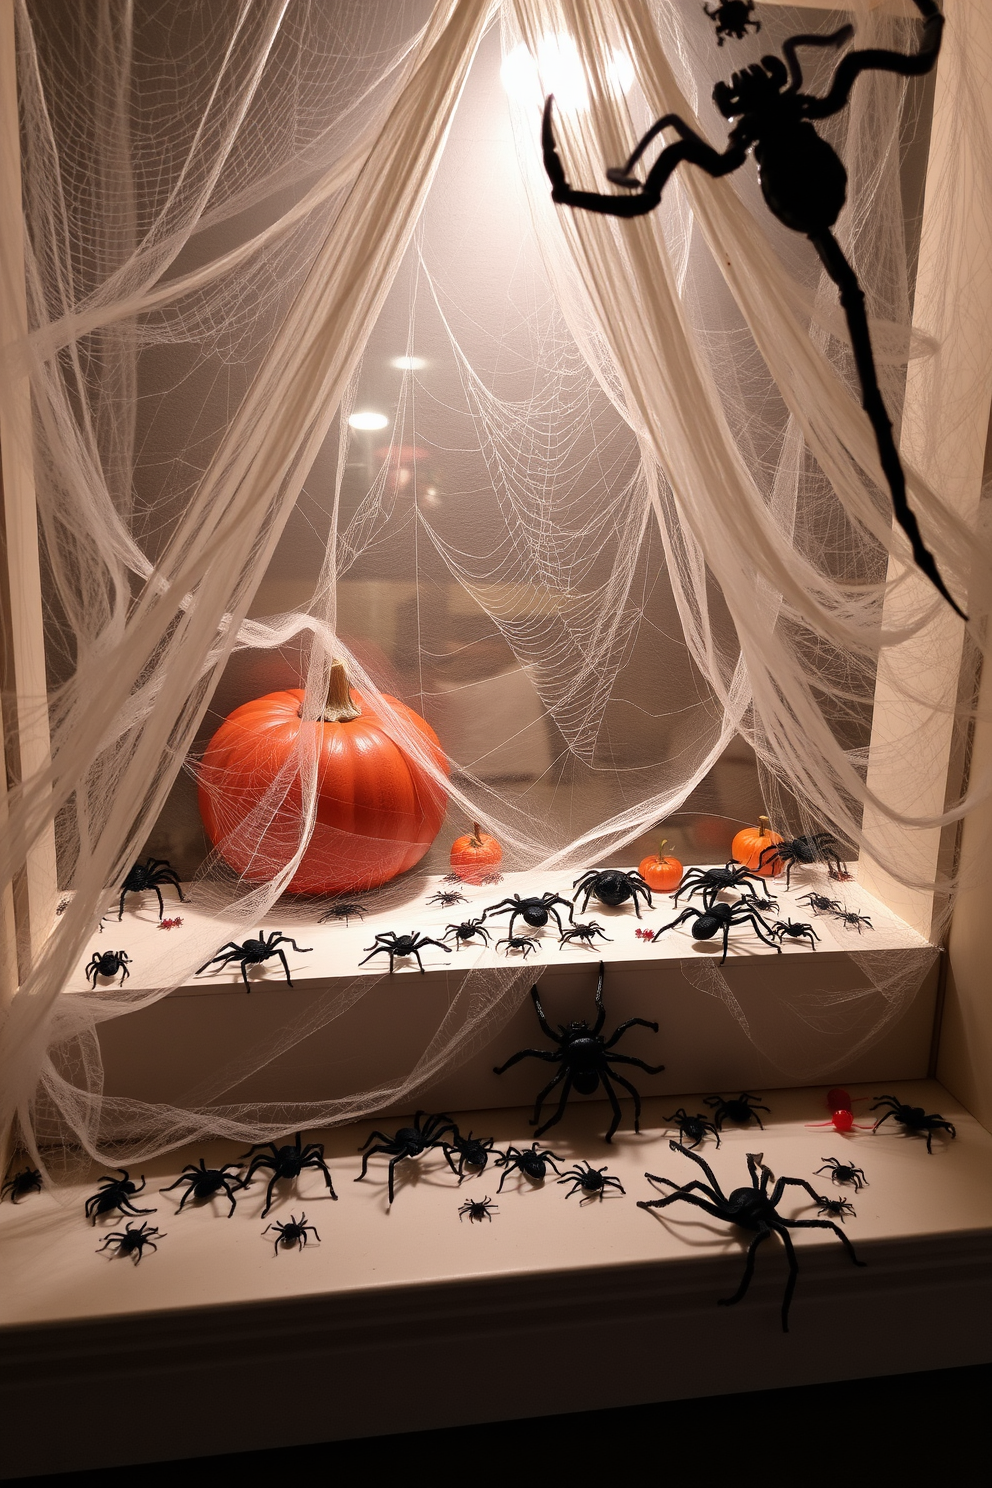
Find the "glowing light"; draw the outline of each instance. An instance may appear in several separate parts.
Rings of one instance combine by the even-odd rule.
[[[352,414],[348,421],[351,428],[363,431],[375,431],[380,430],[388,426],[389,420],[385,415],[372,411],[359,411]]]
[[[425,359],[417,356],[404,355],[395,357],[391,360],[390,365],[399,370],[408,370],[415,371],[424,368],[427,364]]]
[[[508,53],[502,64],[500,75],[505,89],[519,104],[541,106],[547,94],[553,92],[558,110],[578,112],[589,108],[589,96],[585,75],[574,40],[569,36],[544,35],[538,43],[536,59],[524,43],[520,43]],[[620,92],[628,91],[634,80],[634,65],[627,53],[614,48],[606,67],[606,74],[611,87]]]

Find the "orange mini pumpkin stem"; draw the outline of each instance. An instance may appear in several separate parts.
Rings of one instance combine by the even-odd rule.
[[[663,854],[668,839],[662,839],[659,844],[657,857],[661,858]]]
[[[330,723],[350,721],[361,716],[361,711],[352,698],[346,664],[342,661],[334,661],[331,666],[329,678],[327,699],[321,715],[321,721]]]
[[[770,822],[768,816],[764,815],[759,815],[758,822],[759,832],[762,837],[770,835]]]
[[[472,841],[473,847],[482,847],[482,832],[480,826],[477,822],[473,822]]]

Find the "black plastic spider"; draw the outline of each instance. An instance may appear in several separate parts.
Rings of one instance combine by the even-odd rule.
[[[672,1123],[677,1122],[679,1127],[679,1140],[684,1143],[687,1137],[691,1139],[687,1144],[690,1148],[695,1148],[703,1141],[708,1133],[714,1134],[718,1148],[721,1143],[720,1133],[717,1126],[702,1113],[691,1115],[681,1106],[674,1112],[672,1117],[665,1118],[666,1122]]]
[[[722,48],[726,35],[736,39],[744,39],[748,27],[752,27],[757,33],[761,28],[761,22],[751,18],[754,10],[754,0],[724,0],[712,11],[705,2],[702,8],[707,17],[716,22],[717,45]]]
[[[501,1191],[507,1177],[514,1171],[520,1171],[534,1184],[543,1182],[550,1166],[556,1175],[561,1172],[556,1163],[565,1160],[548,1149],[539,1149],[539,1143],[535,1140],[530,1147],[521,1149],[511,1145],[497,1158],[496,1165],[506,1168],[500,1179],[497,1194]]]
[[[823,1158],[824,1166],[814,1171],[818,1174],[828,1170],[831,1174],[833,1182],[841,1185],[848,1184],[853,1185],[856,1192],[868,1184],[862,1168],[840,1162],[837,1158]]]
[[[114,1210],[127,1214],[138,1215],[156,1212],[155,1207],[141,1209],[135,1206],[133,1198],[145,1188],[146,1182],[143,1174],[139,1185],[130,1179],[128,1170],[118,1169],[122,1176],[118,1179],[107,1175],[99,1180],[98,1191],[86,1200],[84,1206],[85,1216],[95,1223],[97,1217]]]
[[[845,871],[837,850],[836,840],[831,834],[822,832],[816,834],[799,836],[791,840],[774,843],[763,849],[759,857],[759,868],[766,866],[766,859],[770,853],[769,861],[779,860],[785,865],[786,887],[789,890],[791,872],[794,866],[808,866],[822,861],[841,875]]]
[[[715,1218],[754,1232],[754,1237],[748,1248],[744,1272],[737,1292],[731,1297],[719,1299],[719,1305],[734,1305],[745,1296],[752,1278],[757,1247],[774,1232],[781,1236],[789,1262],[789,1275],[781,1308],[782,1330],[788,1332],[789,1310],[798,1275],[798,1264],[789,1231],[794,1228],[823,1228],[831,1230],[840,1238],[854,1264],[862,1266],[848,1237],[829,1219],[787,1219],[776,1212],[787,1187],[801,1187],[819,1204],[822,1199],[805,1179],[781,1177],[769,1195],[768,1186],[775,1176],[763,1163],[763,1154],[747,1154],[747,1162],[752,1187],[734,1189],[729,1197],[724,1195],[711,1168],[698,1154],[672,1140],[669,1147],[692,1160],[704,1170],[708,1183],[697,1180],[685,1185],[678,1185],[671,1180],[646,1173],[649,1181],[670,1187],[674,1192],[650,1201],[636,1201],[643,1209],[664,1208],[678,1200],[693,1204]]]
[[[312,1233],[319,1243],[320,1237],[314,1226],[306,1223],[305,1211],[298,1221],[292,1214],[288,1223],[273,1222],[262,1231],[263,1236],[274,1229],[277,1233],[274,1243],[274,1254],[278,1255],[280,1243],[284,1248],[290,1248],[295,1244],[300,1251],[307,1244],[308,1233]]]
[[[167,860],[150,857],[143,863],[136,863],[128,872],[121,886],[118,921],[122,919],[126,896],[131,893],[143,893],[152,889],[157,896],[161,920],[164,915],[164,903],[160,886],[167,885],[175,888],[181,902],[187,902],[182,892],[178,874]]]
[[[673,902],[677,904],[681,896],[686,893],[690,899],[698,892],[702,893],[704,905],[708,908],[715,902],[720,892],[730,890],[753,893],[752,883],[760,891],[763,887],[763,881],[760,876],[739,864],[730,861],[724,867],[704,868],[690,868],[685,874],[677,891],[673,896]]]
[[[721,932],[723,939],[723,951],[720,962],[721,966],[726,961],[729,947],[729,933],[731,929],[748,923],[761,941],[781,953],[781,947],[771,935],[771,929],[758,913],[739,899],[734,905],[720,901],[711,902],[703,911],[691,905],[684,909],[671,923],[656,930],[653,940],[692,917],[696,917],[691,929],[693,940],[709,940]]]
[[[545,165],[555,203],[623,218],[641,216],[657,207],[668,179],[682,161],[693,164],[715,179],[743,167],[752,149],[758,166],[760,187],[769,210],[788,228],[806,235],[838,290],[847,322],[865,411],[872,425],[895,516],[911,544],[914,560],[960,617],[966,618],[947,590],[907,500],[905,477],[876,374],[863,289],[831,230],[846,202],[847,170],[831,146],[816,133],[813,122],[835,116],[846,106],[856,79],[863,71],[882,71],[909,77],[929,73],[937,62],[944,20],[933,0],[913,0],[923,19],[919,50],[912,55],[877,48],[850,51],[839,64],[827,94],[821,98],[802,92],[803,76],[798,56],[799,47],[840,47],[855,34],[848,24],[831,35],[801,34],[783,42],[783,58],[770,55],[713,87],[713,100],[722,116],[733,123],[726,150],[720,154],[676,114],[665,115],[651,126],[622,167],[607,170],[609,182],[635,194],[623,196],[577,190],[569,186],[556,146],[551,122],[553,97],[546,100],[542,139]],[[662,150],[643,183],[630,173],[650,143],[668,127],[680,138]]]
[[[425,901],[429,905],[440,905],[446,907],[451,907],[459,903],[468,902],[466,896],[459,891],[445,890],[440,890]]]
[[[827,1215],[832,1219],[839,1219],[842,1223],[847,1215],[855,1217],[856,1212],[852,1204],[844,1198],[824,1196],[820,1196],[818,1200],[818,1213]]]
[[[551,916],[555,919],[560,935],[564,928],[560,917],[555,906],[560,905],[567,909],[569,921],[573,922],[573,906],[569,901],[552,892],[547,892],[540,896],[531,896],[524,898],[516,894],[484,910],[483,919],[495,914],[510,912],[508,935],[512,938],[515,920],[519,915],[530,928],[542,928],[547,925]]]
[[[820,938],[811,925],[805,922],[796,922],[789,921],[778,921],[772,928],[772,935],[777,937],[781,945],[786,937],[795,940],[807,939],[814,950],[816,949],[816,943]]]
[[[860,936],[862,932],[862,926],[866,924],[870,930],[874,928],[870,918],[855,911],[850,911],[845,908],[835,911],[835,917],[848,927],[856,927]]]
[[[829,913],[837,914],[842,912],[839,902],[812,891],[796,899],[797,904],[807,903],[816,914]]]
[[[364,919],[366,911],[365,906],[358,902],[340,901],[331,905],[328,909],[320,918],[318,923],[324,923],[330,920],[344,920],[347,929],[350,924],[350,919],[354,917]]]
[[[872,1111],[887,1103],[890,1108],[876,1120],[872,1131],[877,1131],[883,1122],[891,1117],[904,1128],[906,1132],[915,1135],[926,1134],[926,1142],[928,1154],[932,1155],[932,1138],[935,1131],[947,1131],[953,1140],[956,1136],[956,1131],[953,1125],[938,1114],[925,1112],[924,1108],[911,1106],[900,1102],[896,1096],[887,1095],[875,1098],[875,1103],[870,1107]]]
[[[540,949],[539,941],[535,937],[525,936],[509,936],[496,941],[496,951],[503,945],[507,946],[507,956],[512,951],[519,951],[523,952],[524,959],[531,953]]]
[[[762,914],[777,911],[780,905],[776,898],[763,894],[748,893],[742,895],[740,902]]]
[[[249,1187],[258,1169],[271,1169],[272,1175],[267,1186],[266,1203],[260,1215],[264,1218],[272,1207],[274,1186],[281,1180],[295,1180],[305,1168],[319,1169],[322,1173],[331,1198],[337,1200],[330,1174],[325,1163],[323,1144],[310,1143],[303,1147],[300,1133],[295,1133],[295,1144],[277,1147],[275,1143],[255,1144],[238,1161],[251,1160],[244,1177],[240,1182],[241,1189]],[[263,1147],[269,1150],[258,1151]]]
[[[759,1098],[743,1091],[739,1096],[728,1100],[719,1095],[704,1097],[704,1103],[714,1108],[714,1117],[717,1127],[721,1130],[724,1121],[728,1120],[744,1126],[754,1119],[760,1128],[764,1130],[758,1111],[770,1112],[768,1107],[760,1103]]]
[[[468,1216],[470,1220],[480,1222],[484,1219],[491,1221],[492,1213],[498,1212],[498,1207],[493,1200],[487,1197],[481,1200],[468,1201],[461,1206],[458,1211],[461,1220]]]
[[[617,1082],[633,1097],[635,1114],[634,1131],[639,1132],[641,1105],[639,1091],[611,1066],[615,1063],[634,1065],[651,1074],[663,1072],[665,1065],[651,1066],[636,1057],[609,1052],[622,1035],[633,1026],[642,1026],[658,1033],[658,1024],[636,1016],[620,1024],[608,1040],[600,1035],[606,1016],[603,1001],[604,965],[600,963],[595,1002],[598,1016],[592,1029],[585,1021],[573,1021],[568,1026],[560,1025],[558,1034],[549,1026],[540,1001],[537,987],[532,985],[531,994],[541,1029],[557,1046],[556,1051],[525,1049],[517,1052],[501,1066],[494,1067],[494,1073],[501,1074],[527,1056],[562,1065],[551,1081],[537,1096],[531,1124],[537,1126],[544,1100],[554,1087],[564,1081],[558,1108],[554,1115],[536,1130],[535,1136],[539,1137],[562,1118],[573,1084],[578,1093],[592,1095],[601,1083],[612,1107],[613,1119],[605,1138],[610,1143],[623,1117],[613,1082]]]
[[[420,972],[424,975],[425,971],[419,952],[429,945],[434,945],[450,953],[450,947],[443,942],[414,932],[401,935],[394,932],[380,932],[375,935],[373,948],[365,948],[369,953],[358,964],[363,965],[375,955],[383,952],[389,955],[391,975],[395,969],[394,961],[396,957],[405,958],[412,956],[416,959]]]
[[[561,948],[571,941],[580,941],[590,948],[594,947],[595,936],[599,936],[605,941],[611,941],[602,926],[597,921],[592,921],[585,924],[574,924],[562,933],[559,943]]]
[[[278,956],[283,965],[287,986],[293,987],[287,958],[281,946],[288,943],[299,953],[309,953],[313,948],[299,947],[295,940],[277,931],[271,931],[267,937],[263,929],[259,938],[250,938],[240,944],[230,941],[196,972],[198,976],[219,961],[218,970],[225,969],[231,962],[238,961],[246,990],[250,993],[250,986],[247,975],[247,966],[260,964],[273,956]]]
[[[483,1139],[475,1138],[471,1132],[465,1137],[456,1130],[451,1141],[442,1143],[442,1149],[449,1165],[461,1182],[467,1174],[463,1171],[466,1166],[476,1169],[480,1173],[484,1170],[495,1144],[495,1138]],[[458,1154],[457,1166],[452,1157],[453,1152]]]
[[[114,1232],[107,1235],[102,1245],[97,1248],[97,1253],[103,1252],[112,1244],[116,1244],[115,1258],[133,1256],[135,1265],[139,1262],[146,1246],[154,1251],[158,1249],[153,1237],[165,1238],[156,1227],[150,1227],[146,1221],[136,1228],[129,1222],[123,1232]]]
[[[31,1193],[44,1191],[40,1170],[26,1167],[11,1175],[0,1187],[0,1199],[9,1195],[12,1203],[19,1203],[22,1198]]]
[[[422,1156],[426,1151],[443,1145],[443,1138],[449,1133],[458,1137],[457,1125],[446,1114],[428,1115],[421,1109],[415,1113],[413,1126],[399,1128],[392,1137],[378,1130],[372,1130],[361,1149],[363,1156],[362,1171],[354,1181],[358,1182],[366,1177],[370,1158],[378,1154],[391,1156],[388,1166],[388,1200],[391,1205],[394,1197],[394,1171],[399,1162]],[[378,1145],[368,1147],[375,1137],[379,1139]]]
[[[121,971],[121,987],[129,974],[128,966],[131,959],[125,951],[106,951],[102,953],[94,952],[84,972],[88,981],[92,978],[92,985],[95,991],[98,976],[111,978]]]
[[[594,1169],[587,1161],[584,1166],[578,1164],[565,1172],[558,1182],[562,1184],[571,1182],[573,1185],[566,1194],[566,1198],[581,1190],[585,1195],[580,1204],[595,1198],[602,1199],[604,1193],[607,1188],[615,1188],[625,1194],[625,1190],[619,1179],[614,1176],[608,1176],[606,1167]]]
[[[444,931],[445,937],[451,935],[455,936],[455,949],[459,949],[461,945],[470,941],[476,936],[480,936],[488,946],[491,938],[484,927],[481,919],[476,918],[457,924],[449,924]]]
[[[188,1185],[181,1199],[177,1213],[181,1211],[188,1199],[207,1200],[223,1190],[230,1201],[229,1218],[235,1213],[236,1201],[229,1172],[234,1172],[234,1186],[241,1188],[240,1165],[228,1164],[216,1169],[207,1167],[202,1156],[198,1166],[191,1164],[185,1165],[180,1175],[174,1183],[159,1191],[166,1194],[182,1184]]]
[[[574,898],[576,902],[580,895],[584,895],[581,912],[586,912],[589,900],[592,895],[603,904],[615,908],[632,898],[636,916],[640,919],[639,895],[643,895],[649,907],[653,905],[651,888],[637,870],[626,872],[609,868],[608,870],[589,870],[573,882]]]

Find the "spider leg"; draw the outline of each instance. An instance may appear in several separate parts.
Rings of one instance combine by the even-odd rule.
[[[843,1243],[853,1264],[864,1267],[868,1264],[859,1260],[851,1240],[839,1226],[833,1221],[825,1219],[799,1219],[789,1220],[777,1215],[776,1223],[790,1228],[826,1228],[832,1231]]]
[[[281,948],[277,948],[276,954],[282,962],[288,987],[292,988],[293,986],[287,959]]]
[[[525,1057],[536,1057],[549,1062],[555,1062],[560,1056],[552,1051],[532,1049],[526,1049],[517,1052],[506,1061],[502,1066],[494,1067],[493,1072],[498,1075],[502,1073]]]
[[[805,1190],[817,1204],[821,1201],[821,1197],[807,1180],[793,1177],[783,1177],[778,1179],[774,1190],[771,1196],[771,1204],[776,1207],[781,1199],[786,1187],[799,1187]]]
[[[537,984],[531,987],[531,995],[540,1026],[543,1032],[555,1043],[561,1045],[562,1037],[554,1032],[549,1025],[540,1000]]]
[[[600,1078],[601,1082],[611,1106],[613,1114],[611,1124],[605,1137],[606,1143],[611,1143],[614,1134],[621,1124],[622,1118],[622,1110],[614,1088],[605,1071],[600,1071]],[[636,1124],[639,1117],[639,1109],[635,1117],[635,1130],[639,1129]]]
[[[601,960],[599,964],[597,987],[594,1001],[598,1010],[596,1022],[592,1031],[593,1036],[598,1036],[601,1032],[606,1016],[603,1001],[603,992],[605,972],[605,963]]]
[[[392,970],[392,956],[387,946],[383,945],[377,945],[358,964],[363,965],[376,954],[384,951],[390,954],[391,966]]]
[[[856,274],[830,230],[826,228],[808,235],[830,277],[838,287],[848,326],[862,393],[862,405],[872,425],[882,468],[888,483],[895,517],[911,546],[914,562],[961,618],[968,619],[946,588],[932,556],[922,538],[915,515],[908,503],[904,472],[892,433],[892,426],[878,385],[863,292]],[[894,53],[854,53],[844,61],[860,55],[900,56]],[[899,68],[881,69],[895,71]]]
[[[743,919],[737,923],[743,923],[745,919],[751,921],[755,932],[764,943],[773,946],[781,955],[781,946],[765,932],[770,928],[761,920],[756,911],[751,910],[746,913]]]
[[[403,1152],[391,1158],[388,1167],[388,1201],[390,1205],[394,1202],[394,1172],[397,1165],[408,1157],[409,1153]]]
[[[879,48],[860,49],[849,53],[839,64],[829,91],[822,99],[811,99],[805,111],[807,118],[825,118],[837,113],[847,104],[854,83],[863,71],[885,71],[908,77],[928,73],[935,64],[940,48],[944,19],[933,0],[915,0],[916,7],[924,17],[920,47],[916,53],[907,54]]]
[[[718,1220],[726,1221],[727,1216],[720,1208],[708,1201],[688,1192],[681,1188],[679,1191],[659,1198],[647,1201],[637,1201],[637,1206],[645,1209],[658,1208],[663,1208],[680,1199],[702,1209],[712,1217]]]
[[[250,994],[250,986],[247,975],[247,967],[248,963],[247,958],[242,958],[240,964],[241,972],[246,989]]]
[[[764,1241],[769,1238],[772,1232],[767,1226],[763,1226],[755,1235],[749,1245],[746,1258],[744,1271],[737,1291],[730,1297],[718,1299],[718,1305],[729,1306],[738,1303],[746,1294],[753,1276],[755,1261],[755,1253],[759,1245]]]
[[[614,1033],[604,1045],[605,1049],[611,1049],[623,1033],[633,1026],[644,1026],[657,1033],[659,1029],[659,1023],[634,1016],[618,1026]]]
[[[230,1201],[230,1208],[228,1217],[232,1217],[235,1211],[236,1205],[236,1198],[230,1186],[228,1179],[222,1177],[222,1185]],[[181,1203],[180,1209],[183,1207]]]
[[[533,1120],[537,1123],[544,1098],[564,1076],[565,1082],[557,1110],[549,1120],[535,1130],[535,1137],[539,1138],[553,1125],[557,1123],[563,1115],[572,1086],[572,1075],[568,1074],[562,1069],[551,1083],[538,1097]]]
[[[641,1105],[641,1097],[635,1086],[616,1071],[610,1071],[610,1076],[604,1074],[600,1076],[604,1084],[609,1089],[608,1081],[610,1077],[615,1080],[629,1092],[633,1098],[635,1115],[634,1126],[635,1133],[639,1133],[640,1129]]]
[[[682,911],[678,917],[667,925],[659,928],[655,933],[653,937],[653,941],[657,941],[660,936],[667,931],[678,926],[693,914],[699,917],[700,913],[694,906],[689,906]]]
[[[363,1161],[361,1174],[354,1181],[361,1181],[367,1174],[369,1161],[373,1155],[387,1155],[395,1150],[387,1137],[383,1139],[386,1145],[376,1145],[363,1153]],[[371,1133],[369,1141],[374,1135],[382,1136],[382,1133]]]
[[[629,1063],[651,1074],[662,1073],[665,1069],[665,1065],[652,1066],[637,1057],[618,1053],[609,1054],[609,1062],[618,1062]]]
[[[280,1175],[278,1171],[274,1171],[270,1180],[267,1186],[266,1204],[261,1213],[261,1217],[265,1217],[271,1208],[273,1200],[273,1192],[275,1185],[279,1180]]]

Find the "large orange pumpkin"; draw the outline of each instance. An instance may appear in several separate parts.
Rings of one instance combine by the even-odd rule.
[[[770,830],[768,816],[760,815],[758,821],[758,826],[745,828],[738,832],[733,839],[731,850],[733,859],[761,877],[774,876],[782,871],[782,860],[776,855],[766,850],[783,841],[782,835]]]
[[[327,705],[320,720],[306,723],[299,717],[304,692],[297,688],[271,693],[234,709],[208,744],[200,772],[199,806],[208,837],[235,871],[252,881],[267,881],[292,857],[299,840],[302,792],[291,762],[303,729],[317,729],[317,810],[312,838],[288,887],[291,892],[321,894],[369,890],[419,863],[438,833],[446,810],[447,794],[386,732],[370,704],[358,693],[351,694],[344,665],[333,664]],[[419,735],[441,771],[447,765],[437,737],[424,719],[393,697],[386,700]],[[278,782],[274,810],[260,807],[267,793]],[[289,767],[288,780],[278,778]]]

